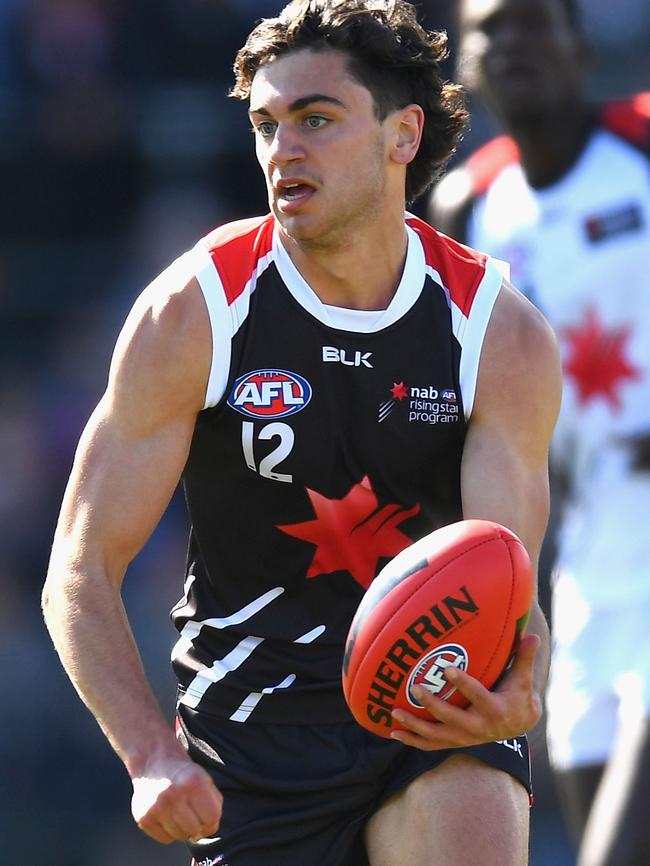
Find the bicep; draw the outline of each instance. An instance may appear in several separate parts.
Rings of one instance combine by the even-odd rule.
[[[79,571],[100,570],[116,585],[121,582],[126,566],[146,542],[172,497],[187,458],[193,429],[193,419],[181,416],[141,435],[129,430],[128,435],[119,419],[109,411],[104,399],[91,418],[81,439],[64,498],[52,556],[61,554],[69,563],[78,565]]]
[[[145,294],[135,306],[117,342],[106,392],[82,435],[64,499],[54,544],[53,561],[60,571],[83,574],[91,570],[103,572],[115,585],[120,582],[127,564],[144,544],[164,511],[178,483],[189,452],[196,418],[203,404],[211,356],[211,335],[205,306],[197,284],[190,283],[180,290]]]

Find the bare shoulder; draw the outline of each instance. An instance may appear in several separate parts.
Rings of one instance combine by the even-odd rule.
[[[491,319],[488,335],[491,342],[498,343],[500,350],[497,354],[504,361],[507,354],[513,353],[512,361],[520,357],[522,362],[543,368],[554,359],[558,360],[558,344],[553,330],[540,310],[535,306],[507,280],[504,279]]]
[[[540,311],[505,279],[495,305],[486,336],[480,368],[477,398],[477,410],[485,412],[497,410],[514,420],[518,418],[525,424],[540,425],[552,431],[559,409],[562,387],[562,374],[558,344],[554,332]]]
[[[132,407],[142,419],[143,407],[150,415],[158,417],[166,412],[199,412],[203,405],[212,352],[212,337],[207,309],[201,289],[194,275],[190,255],[186,254],[175,261],[144,290],[135,302],[117,339],[109,377],[107,396],[124,417],[130,417]]]

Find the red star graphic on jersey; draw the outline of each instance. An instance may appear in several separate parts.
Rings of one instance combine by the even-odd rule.
[[[316,545],[316,549],[306,577],[310,578],[346,569],[364,589],[368,587],[376,575],[378,560],[383,557],[392,558],[411,543],[411,539],[398,529],[397,525],[419,512],[419,504],[407,510],[398,504],[380,506],[367,475],[341,499],[330,499],[315,491],[307,489],[316,517],[312,520],[290,525],[282,525],[277,528],[290,535]]]
[[[624,381],[640,379],[641,370],[633,366],[626,358],[627,344],[630,334],[629,327],[605,329],[593,309],[588,311],[584,322],[581,326],[564,328],[562,335],[568,343],[569,355],[564,365],[565,374],[573,379],[577,387],[579,402],[585,404],[599,396],[608,401],[612,409],[619,409],[621,405],[619,390]]]
[[[391,389],[391,393],[394,399],[399,400],[405,399],[408,395],[408,392],[403,382],[398,383],[394,383]]]

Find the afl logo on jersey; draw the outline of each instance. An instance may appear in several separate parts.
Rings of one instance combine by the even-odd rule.
[[[300,375],[282,370],[256,370],[238,378],[235,382],[227,401],[228,405],[244,415],[255,418],[279,418],[294,414],[302,410],[311,401],[312,389],[308,381]]]

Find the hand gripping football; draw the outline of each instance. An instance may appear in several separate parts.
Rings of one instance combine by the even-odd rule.
[[[522,543],[512,531],[493,521],[469,519],[442,527],[400,552],[377,576],[365,594],[351,624],[345,648],[342,676],[344,696],[358,724],[379,735],[389,737],[393,723],[391,711],[400,707],[424,718],[432,718],[411,692],[414,685],[422,685],[437,696],[463,707],[467,705],[466,698],[445,680],[445,669],[452,665],[466,671],[491,689],[508,665],[527,624],[533,599],[534,581],[530,560]]]

